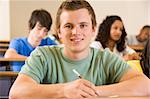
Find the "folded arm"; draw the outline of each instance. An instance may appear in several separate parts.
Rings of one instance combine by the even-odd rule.
[[[78,79],[74,81],[66,83],[52,84],[39,84],[34,80],[30,77],[23,74],[19,74],[19,75],[16,80],[11,89],[9,95],[9,99],[41,99],[58,98],[72,98],[76,99],[90,97],[97,96],[96,92],[96,88],[93,84],[86,80],[82,79]]]
[[[131,69],[125,74],[124,74],[119,83],[108,85],[101,86],[97,86],[97,90],[98,90],[100,96],[115,96],[113,95],[117,96],[115,95],[120,96],[149,96],[150,94],[150,79],[149,79],[143,74],[138,72]]]
[[[15,49],[11,48],[9,48],[6,52],[4,56],[6,58],[27,58],[27,56],[24,56],[17,53]]]
[[[55,86],[52,84],[53,85],[39,84],[34,80],[28,76],[27,76],[23,74],[19,74],[19,75],[13,85],[10,91],[9,96],[10,99],[48,99],[53,96],[62,97],[64,97],[59,94],[59,92],[60,94],[62,90],[61,89],[63,88],[63,84],[55,84]]]

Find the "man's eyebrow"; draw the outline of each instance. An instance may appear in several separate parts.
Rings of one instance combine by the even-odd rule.
[[[67,23],[64,25],[68,24],[72,24],[68,22],[69,23]]]
[[[90,24],[87,22],[80,22],[80,24]]]
[[[68,23],[70,22],[63,24],[65,25],[72,25],[72,23]]]

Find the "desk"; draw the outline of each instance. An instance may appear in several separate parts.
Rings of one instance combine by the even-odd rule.
[[[1,71],[0,73],[0,77],[17,77],[18,76],[18,72],[8,71]]]
[[[83,99],[150,99],[150,96],[145,96],[143,97],[99,97],[87,98],[80,98]],[[52,99],[67,99],[65,98],[49,98]]]
[[[0,44],[0,47],[8,47],[10,45],[6,43],[7,44]]]
[[[16,61],[18,62],[21,61],[19,62],[24,61],[27,59],[25,58],[0,58],[0,62],[9,62]]]
[[[7,48],[0,48],[0,52],[6,52],[7,50]]]
[[[140,45],[130,45],[128,46],[136,51],[141,52],[144,48],[144,46]]]
[[[7,50],[7,48],[0,48],[0,57],[4,57],[4,55]]]
[[[0,58],[0,66],[5,66],[6,67],[6,71],[10,71],[10,62],[22,62],[26,60],[26,58],[2,58],[4,57]]]
[[[0,43],[9,43],[11,41],[7,40],[0,40]]]
[[[150,99],[150,97],[146,96],[148,97],[104,97],[92,98],[84,98],[87,99]]]

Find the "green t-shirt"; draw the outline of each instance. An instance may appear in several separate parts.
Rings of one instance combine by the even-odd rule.
[[[67,57],[63,55],[63,47],[55,46],[46,46],[42,47],[39,47],[31,53],[30,58],[29,56],[25,63],[25,64],[20,72],[29,76],[33,79],[39,83],[43,84],[47,83],[51,84],[58,83],[63,83],[72,81],[78,79],[77,75],[71,70],[75,69],[82,75],[84,79],[91,81],[93,84],[98,85],[104,85],[118,82],[124,73],[130,68],[127,63],[114,54],[112,53],[107,49],[103,51],[101,51],[98,49],[91,48],[91,52],[88,57],[79,61],[75,61],[71,60]]]

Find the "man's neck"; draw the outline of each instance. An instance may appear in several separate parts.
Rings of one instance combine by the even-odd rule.
[[[65,48],[64,47],[64,52],[63,50],[64,55],[71,59],[72,60],[76,61],[84,59],[84,58],[88,57],[88,56],[90,53],[90,48],[89,48],[86,50],[78,52],[74,52],[69,50]]]
[[[27,40],[30,45],[34,48],[38,46],[39,45],[35,45],[32,39],[33,38],[28,37]]]

